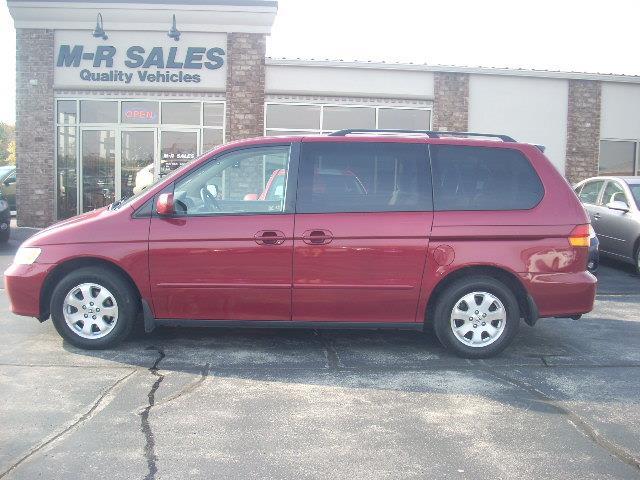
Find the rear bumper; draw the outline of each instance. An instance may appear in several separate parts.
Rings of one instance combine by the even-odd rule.
[[[591,273],[586,271],[575,273],[529,274],[521,274],[521,278],[538,309],[540,317],[568,317],[590,312],[593,308],[595,299],[597,280]]]
[[[13,264],[4,272],[5,286],[11,303],[10,307],[12,312],[18,315],[30,316],[41,319],[40,302],[41,289],[48,274],[54,266],[49,264],[41,264],[35,263],[31,265],[17,265]]]

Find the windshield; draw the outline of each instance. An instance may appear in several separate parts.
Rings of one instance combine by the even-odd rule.
[[[640,183],[637,183],[633,184],[628,184],[634,199],[637,207],[640,209]]]

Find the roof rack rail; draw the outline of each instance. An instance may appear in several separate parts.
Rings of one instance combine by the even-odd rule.
[[[471,132],[439,131],[417,130],[391,129],[344,129],[330,133],[329,136],[346,136],[351,134],[368,133],[380,133],[403,134],[420,134],[428,136],[430,138],[439,138],[443,136],[456,137],[480,137],[497,138],[505,142],[517,142],[512,137],[500,134],[491,134]]]

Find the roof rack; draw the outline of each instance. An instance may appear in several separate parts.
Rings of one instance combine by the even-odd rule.
[[[500,134],[490,134],[470,132],[439,131],[417,130],[390,129],[344,129],[330,133],[329,136],[346,136],[351,134],[370,133],[410,134],[420,134],[428,136],[430,138],[439,138],[443,136],[448,137],[480,137],[497,138],[505,142],[517,142],[512,137]]]

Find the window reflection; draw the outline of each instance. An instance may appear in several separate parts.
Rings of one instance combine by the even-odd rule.
[[[83,130],[82,135],[82,181],[83,211],[89,211],[107,205],[115,200],[115,132],[111,130]]]
[[[77,211],[77,174],[76,151],[76,129],[73,127],[58,127],[57,150],[57,209],[58,219],[64,219],[76,215]]]

